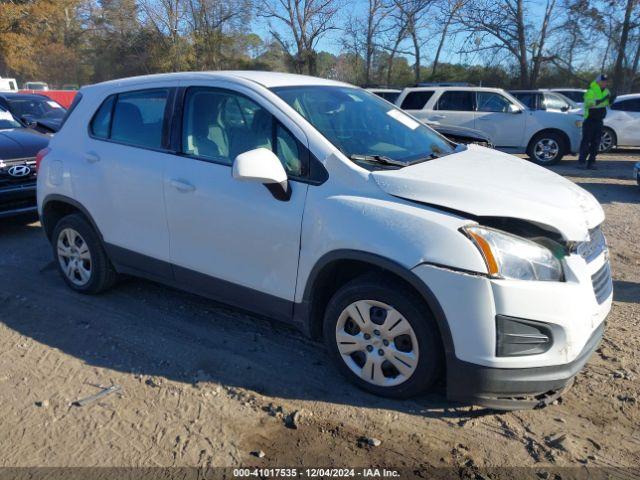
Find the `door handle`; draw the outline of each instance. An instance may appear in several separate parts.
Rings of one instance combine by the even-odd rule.
[[[190,183],[183,180],[173,179],[169,182],[174,188],[181,192],[186,193],[195,191],[196,187]]]
[[[85,152],[84,157],[87,162],[92,164],[97,162],[100,161],[100,157],[97,153],[93,152]]]

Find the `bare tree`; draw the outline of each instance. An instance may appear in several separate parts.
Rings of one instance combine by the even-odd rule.
[[[467,0],[445,0],[441,6],[441,19],[442,29],[440,33],[440,37],[433,62],[431,76],[435,76],[444,44],[448,37],[449,29],[457,13],[463,6]]]
[[[421,76],[421,48],[424,42],[420,34],[423,29],[422,20],[433,0],[394,0],[395,7],[401,12],[406,24],[405,28],[407,37],[411,39],[413,50],[413,54],[415,58],[414,69],[414,76],[416,83],[420,82]]]
[[[621,29],[620,39],[617,46],[617,50],[616,59],[613,72],[613,90],[616,92],[623,93],[622,90],[625,83],[624,72],[623,68],[626,60],[626,52],[629,39],[630,30],[633,28],[632,23],[632,13],[638,0],[626,0],[626,4],[624,18],[622,22]]]
[[[183,41],[182,32],[187,11],[187,5],[186,0],[140,0],[139,5],[146,18],[156,30],[170,52],[170,70],[177,71],[184,69],[187,64],[186,59],[182,51],[181,45]]]
[[[525,7],[525,0],[471,0],[458,10],[456,19],[474,39],[475,46],[471,50],[476,51],[482,50],[495,52],[501,50],[508,52],[518,65],[520,86],[526,88],[536,84],[541,65],[546,59],[544,55],[544,47],[550,32],[549,26],[554,12],[555,0],[547,0],[541,25],[537,27],[526,21],[531,16]],[[534,39],[534,31],[540,32]]]
[[[258,4],[258,16],[277,21],[285,26],[286,33],[282,34],[278,29],[271,28],[271,33],[289,55],[293,63],[294,70],[299,73],[308,73],[312,75],[316,74],[316,47],[319,40],[329,31],[336,29],[335,18],[339,8],[338,0],[260,0]],[[293,44],[289,39],[293,39]]]

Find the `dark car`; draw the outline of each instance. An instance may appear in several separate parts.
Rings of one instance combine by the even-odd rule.
[[[48,145],[49,137],[41,133],[25,127],[6,110],[0,109],[0,218],[36,212],[36,154]]]
[[[26,127],[32,128],[43,133],[54,133],[58,131],[61,125],[67,110],[57,102],[43,95],[35,94],[5,93],[0,93],[0,108],[7,110]]]
[[[424,122],[430,127],[453,142],[464,144],[476,144],[490,148],[493,148],[494,146],[489,136],[482,132],[474,129],[429,122]]]
[[[544,90],[512,90],[508,92],[519,100],[519,101],[532,110],[543,110],[565,112],[577,107],[572,101],[560,93]]]

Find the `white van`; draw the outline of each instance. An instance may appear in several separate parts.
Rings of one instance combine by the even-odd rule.
[[[13,78],[6,78],[0,77],[0,92],[14,92],[18,90],[17,83],[15,79]]]

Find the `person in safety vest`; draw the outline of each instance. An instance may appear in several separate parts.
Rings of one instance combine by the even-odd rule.
[[[606,74],[601,74],[592,82],[584,95],[584,119],[582,127],[582,136],[579,154],[578,164],[578,168],[586,168],[595,169],[595,163],[601,139],[603,126],[603,121],[607,112],[607,108],[611,102],[611,95],[607,87],[608,77]]]

